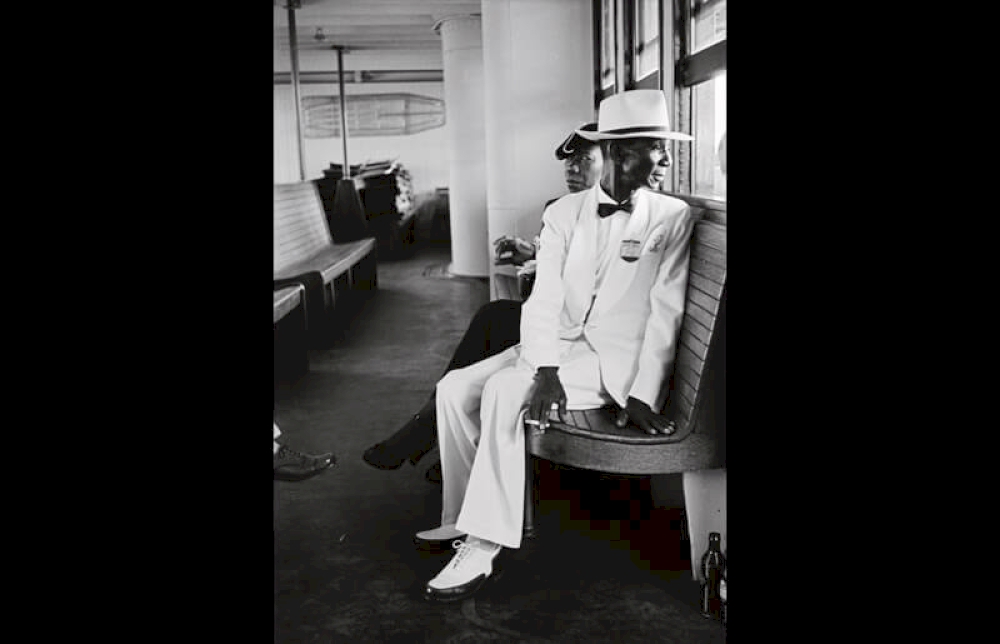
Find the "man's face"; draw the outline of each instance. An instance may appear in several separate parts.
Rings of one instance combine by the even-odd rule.
[[[603,169],[603,157],[599,145],[583,146],[564,160],[565,178],[568,189],[572,192],[578,192],[594,186],[600,179]]]
[[[615,142],[618,151],[617,162],[619,164],[621,181],[629,188],[659,186],[666,178],[668,170],[672,162],[667,146],[667,142],[662,139],[642,138],[640,139],[628,139]]]

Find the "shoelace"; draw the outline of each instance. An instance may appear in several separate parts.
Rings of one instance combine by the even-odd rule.
[[[278,453],[279,457],[303,458],[305,455],[298,452],[290,448],[285,445],[281,445]]]
[[[456,553],[448,565],[446,569],[457,570],[463,561],[468,558],[474,547],[461,540],[456,540],[451,544],[456,551]]]

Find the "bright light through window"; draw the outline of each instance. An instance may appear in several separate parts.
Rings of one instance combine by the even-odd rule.
[[[724,140],[727,131],[726,110],[726,74],[724,71],[711,79],[694,86],[694,108],[693,112],[694,130],[694,194],[726,201],[726,174],[723,170],[723,161],[720,156],[720,152],[724,151]]]

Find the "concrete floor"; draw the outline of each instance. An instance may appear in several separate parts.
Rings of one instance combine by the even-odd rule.
[[[726,641],[721,624],[700,617],[684,532],[680,476],[669,480],[653,500],[648,479],[577,471],[539,461],[539,536],[519,550],[505,550],[498,561],[501,573],[472,599],[456,604],[429,604],[420,597],[423,586],[448,560],[448,554],[421,553],[411,543],[414,532],[438,525],[441,487],[426,483],[422,472],[436,460],[436,450],[418,464],[387,472],[370,468],[360,459],[364,449],[395,431],[424,403],[476,309],[489,299],[485,280],[449,279],[445,269],[449,259],[447,246],[424,246],[409,258],[379,263],[379,290],[348,323],[342,338],[323,348],[309,350],[309,371],[295,379],[275,383],[275,417],[289,446],[307,452],[334,451],[339,465],[308,482],[276,483],[274,602],[274,642],[652,642],[705,643]]]

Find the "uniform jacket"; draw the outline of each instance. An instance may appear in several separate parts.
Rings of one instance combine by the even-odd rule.
[[[560,365],[560,356],[570,340],[587,339],[598,355],[605,389],[621,407],[630,395],[646,403],[657,413],[663,408],[663,381],[671,373],[684,307],[689,259],[689,243],[694,221],[688,204],[678,199],[641,188],[635,196],[633,212],[621,233],[608,240],[613,259],[589,314],[595,284],[598,185],[590,189],[564,196],[545,208],[537,255],[537,271],[532,292],[523,307],[521,323],[521,356],[531,367],[548,366],[573,367]],[[637,261],[627,262],[620,257],[621,239],[640,240],[641,255]]]

